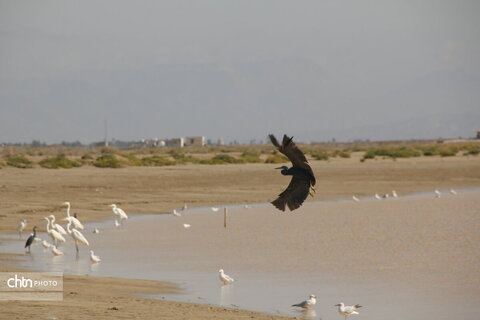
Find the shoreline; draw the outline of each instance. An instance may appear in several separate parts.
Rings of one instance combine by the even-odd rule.
[[[7,201],[0,203],[0,232],[13,234],[19,219],[24,218],[30,219],[25,234],[29,234],[32,220],[38,221],[47,214],[64,215],[65,209],[59,205],[65,201],[72,201],[72,213],[78,211],[81,220],[87,222],[100,221],[113,216],[108,207],[109,203],[116,203],[130,214],[164,214],[187,203],[189,207],[210,206],[220,203],[230,204],[263,203],[273,197],[286,186],[287,180],[272,169],[275,165],[258,164],[204,166],[188,165],[172,168],[139,168],[109,169],[87,168],[53,170],[45,169],[17,169],[5,168],[0,170],[3,179],[0,188],[0,196]],[[395,188],[400,195],[410,192],[432,192],[437,188],[445,190],[480,187],[480,165],[476,160],[458,157],[445,159],[424,159],[378,160],[364,164],[352,159],[332,161],[328,163],[315,161],[311,164],[320,180],[315,199],[350,198],[354,193],[361,197],[372,197],[374,193],[390,192]],[[226,311],[221,307],[206,306],[194,310],[195,318],[210,319],[212,315],[224,312],[223,319],[238,319],[243,311]],[[143,298],[130,297],[131,308],[139,312],[155,303]],[[28,314],[30,310],[22,303],[10,303],[11,315]],[[177,301],[168,306],[162,305],[167,309],[158,314],[185,308],[192,310]],[[85,307],[85,319],[103,319],[104,314],[96,314]],[[261,315],[254,313],[254,317],[260,319],[287,319],[271,315]],[[95,298],[87,290],[81,294],[99,301],[106,300],[105,296]],[[58,311],[62,318],[69,318],[68,312],[62,312],[62,304],[57,304]],[[0,271],[5,270],[6,257],[0,254]],[[100,280],[93,280],[100,282],[99,287],[108,286]],[[122,279],[108,279],[112,284]],[[37,303],[37,308],[42,310],[41,303]],[[184,319],[181,315],[171,319]],[[94,277],[84,276],[87,280]],[[40,224],[41,232],[45,228]],[[135,294],[133,289],[129,294]]]

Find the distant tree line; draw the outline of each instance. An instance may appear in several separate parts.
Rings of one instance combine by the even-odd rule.
[[[78,140],[70,142],[68,141],[63,141],[59,143],[55,143],[49,144],[45,142],[37,140],[33,140],[31,143],[25,142],[8,142],[0,143],[0,146],[28,146],[37,147],[56,146],[61,145],[59,146],[72,147],[84,147],[88,146],[90,147],[105,146],[105,141],[98,142],[94,142],[89,144],[84,144]],[[122,147],[132,147],[137,146],[142,142],[136,141],[126,141],[114,140],[108,142],[109,146]]]

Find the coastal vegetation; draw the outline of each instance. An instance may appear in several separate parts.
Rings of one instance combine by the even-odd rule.
[[[141,148],[67,146],[63,145],[53,146],[36,145],[32,146],[0,146],[0,168],[10,167],[26,169],[36,167],[51,169],[63,168],[67,169],[85,166],[94,166],[100,168],[120,168],[132,166],[165,166],[195,164],[208,165],[258,163],[283,163],[288,164],[288,159],[278,152],[269,144],[241,145],[170,148],[145,147]],[[353,143],[327,143],[297,144],[305,153],[309,161],[340,161],[344,159],[353,158],[363,162],[381,159],[388,159],[395,160],[403,158],[422,157],[447,157],[478,156],[480,152],[480,140],[472,140],[459,142],[429,141],[414,141],[405,141],[365,142]]]

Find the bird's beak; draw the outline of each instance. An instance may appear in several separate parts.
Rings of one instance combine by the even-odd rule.
[[[276,167],[278,168],[274,168],[277,169],[282,169],[282,167]]]
[[[68,219],[69,218],[65,218],[61,219],[61,221],[67,221]]]

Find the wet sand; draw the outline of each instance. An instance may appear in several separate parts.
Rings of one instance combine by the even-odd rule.
[[[477,283],[473,280],[470,285],[466,279],[478,279],[478,253],[472,251],[472,247],[478,246],[478,239],[472,230],[478,229],[478,203],[461,193],[458,198],[445,197],[434,202],[436,210],[431,209],[431,198],[424,204],[403,199],[363,202],[306,204],[300,214],[281,214],[266,206],[265,213],[238,215],[232,210],[226,246],[213,242],[205,245],[206,251],[196,250],[192,244],[205,237],[202,229],[210,233],[205,219],[192,215],[192,228],[172,233],[158,233],[168,237],[160,243],[172,242],[184,248],[194,248],[193,253],[188,250],[168,253],[163,261],[171,262],[182,261],[181,254],[189,254],[196,270],[205,273],[218,268],[219,257],[223,257],[225,269],[248,275],[250,266],[263,270],[273,268],[276,274],[288,274],[295,268],[307,274],[321,273],[326,283],[334,284],[339,274],[367,282],[375,275],[376,284],[386,282],[385,286],[420,283],[426,296],[433,290],[437,291],[452,287],[459,293],[458,283],[466,288],[463,293],[478,299]],[[12,232],[21,218],[38,221],[49,212],[64,215],[59,205],[69,199],[83,221],[93,221],[112,216],[108,204],[117,202],[129,213],[165,213],[186,203],[190,206],[263,202],[274,197],[289,180],[273,170],[274,165],[255,165],[199,166],[195,165],[161,168],[130,168],[114,170],[91,168],[64,170],[35,169],[31,170],[2,169],[0,190],[1,200],[1,233]],[[387,193],[394,189],[400,194],[441,189],[473,187],[480,185],[480,164],[477,158],[456,157],[447,159],[437,158],[408,159],[395,161],[383,160],[361,163],[356,159],[338,160],[312,163],[319,180],[316,199],[351,197],[352,194],[371,197],[374,193]],[[129,304],[140,312],[151,304],[174,312],[185,308],[174,301],[168,307],[164,302],[123,296],[122,304]],[[211,310],[209,306],[195,306],[195,318],[207,318],[219,311],[220,318],[239,318],[238,311]],[[122,280],[87,277],[78,277],[83,281],[100,281],[99,286],[111,294],[106,284]],[[29,313],[25,303],[9,303],[12,315]],[[107,305],[109,299],[85,290],[82,294],[88,299]],[[103,314],[85,306],[85,318],[103,318]],[[67,316],[68,310],[62,311],[64,304],[51,302],[60,315]],[[234,246],[240,252],[232,257],[226,249]],[[313,292],[307,292],[301,296],[295,295],[293,303]],[[445,300],[463,297],[445,293]],[[5,257],[1,256],[2,268],[7,271]],[[317,228],[307,228],[296,223],[306,223]],[[223,232],[223,220],[219,220],[219,232]],[[188,235],[178,238],[181,231],[189,231]],[[314,245],[305,240],[305,236],[314,239]],[[280,251],[276,253],[269,250],[278,245]],[[68,278],[65,282],[74,285],[76,280]],[[454,270],[454,278],[443,270]],[[336,298],[325,293],[332,302]],[[457,217],[452,214],[458,211],[462,214]],[[252,247],[260,251],[249,253]],[[361,314],[369,314],[366,307]],[[131,289],[129,293],[142,291]],[[359,292],[355,298],[363,298]],[[159,295],[163,289],[159,284]]]

